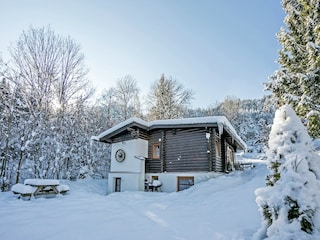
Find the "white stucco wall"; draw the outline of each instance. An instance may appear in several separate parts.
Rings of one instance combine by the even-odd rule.
[[[194,177],[194,184],[197,184],[201,182],[209,180],[211,178],[221,175],[221,173],[217,173],[211,172],[210,173],[206,172],[202,173],[196,172],[184,172],[182,173],[150,173],[146,174],[145,178],[150,182],[151,182],[152,176],[158,176],[158,180],[162,182],[161,190],[164,192],[176,192],[178,189],[178,178],[179,176],[190,177]]]
[[[121,178],[121,191],[144,191],[145,173],[145,161],[140,158],[146,158],[148,153],[148,143],[146,140],[138,139],[133,139],[128,141],[120,142],[112,144],[110,173],[108,175],[108,193],[114,192],[115,188],[115,178]],[[125,161],[121,162],[116,161],[115,154],[118,149],[123,149],[126,154]]]
[[[138,159],[135,157],[147,157],[148,146],[148,142],[144,140],[140,139],[135,139],[127,141],[112,144],[111,159],[111,166],[110,171],[113,172],[139,172],[143,171],[144,173],[144,168],[145,164],[144,161]],[[121,162],[116,161],[115,156],[115,154],[118,149],[122,149],[126,152],[126,156],[125,161]]]
[[[116,192],[115,191],[115,179],[117,178],[121,178],[121,192],[128,191],[143,191],[144,189],[144,178],[142,182],[141,177],[141,175],[136,173],[109,173],[108,178],[108,193]]]

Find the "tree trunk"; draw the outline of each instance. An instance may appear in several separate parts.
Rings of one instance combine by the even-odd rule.
[[[6,179],[6,167],[8,160],[9,142],[9,140],[11,136],[11,132],[12,118],[13,120],[12,113],[9,117],[8,122],[8,128],[6,136],[6,145],[4,150],[3,153],[2,165],[0,174],[1,182],[1,190],[2,192],[6,190],[5,177]]]
[[[20,148],[19,157],[19,159],[17,168],[17,172],[16,179],[15,183],[19,183],[20,173],[21,169],[21,165],[23,157],[23,152]]]

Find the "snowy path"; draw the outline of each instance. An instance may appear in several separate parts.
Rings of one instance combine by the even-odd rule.
[[[70,183],[71,190],[69,195],[48,199],[40,198],[27,201],[18,200],[9,193],[0,193],[0,233],[1,239],[8,240],[28,239],[33,240],[47,240],[74,239],[79,240],[126,239],[157,239],[176,240],[199,239],[203,240],[210,239],[249,239],[260,225],[260,216],[255,200],[254,190],[265,185],[264,179],[267,173],[265,165],[259,164],[256,168],[250,171],[239,172],[225,175],[197,185],[187,190],[177,193],[130,192],[116,193],[105,197],[103,188],[107,185],[105,181],[84,180]]]

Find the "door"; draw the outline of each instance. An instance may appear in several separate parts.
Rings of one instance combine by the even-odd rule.
[[[114,188],[115,190],[113,191],[117,192],[121,192],[121,178],[116,177],[115,179],[114,177]]]

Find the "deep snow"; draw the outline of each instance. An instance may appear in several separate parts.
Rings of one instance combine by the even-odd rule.
[[[76,240],[123,239],[157,239],[176,240],[197,239],[201,240],[212,239],[216,240],[223,239],[250,239],[261,225],[261,217],[256,202],[255,189],[265,186],[265,180],[268,170],[263,161],[256,161],[256,167],[251,170],[238,171],[203,182],[181,192],[173,193],[145,192],[126,192],[107,195],[107,180],[79,180],[75,182],[59,181],[70,186],[71,190],[68,195],[48,199],[44,198],[32,198],[29,202],[18,199],[10,192],[0,193],[0,238],[6,240],[28,239],[33,240],[51,240],[72,239]]]

